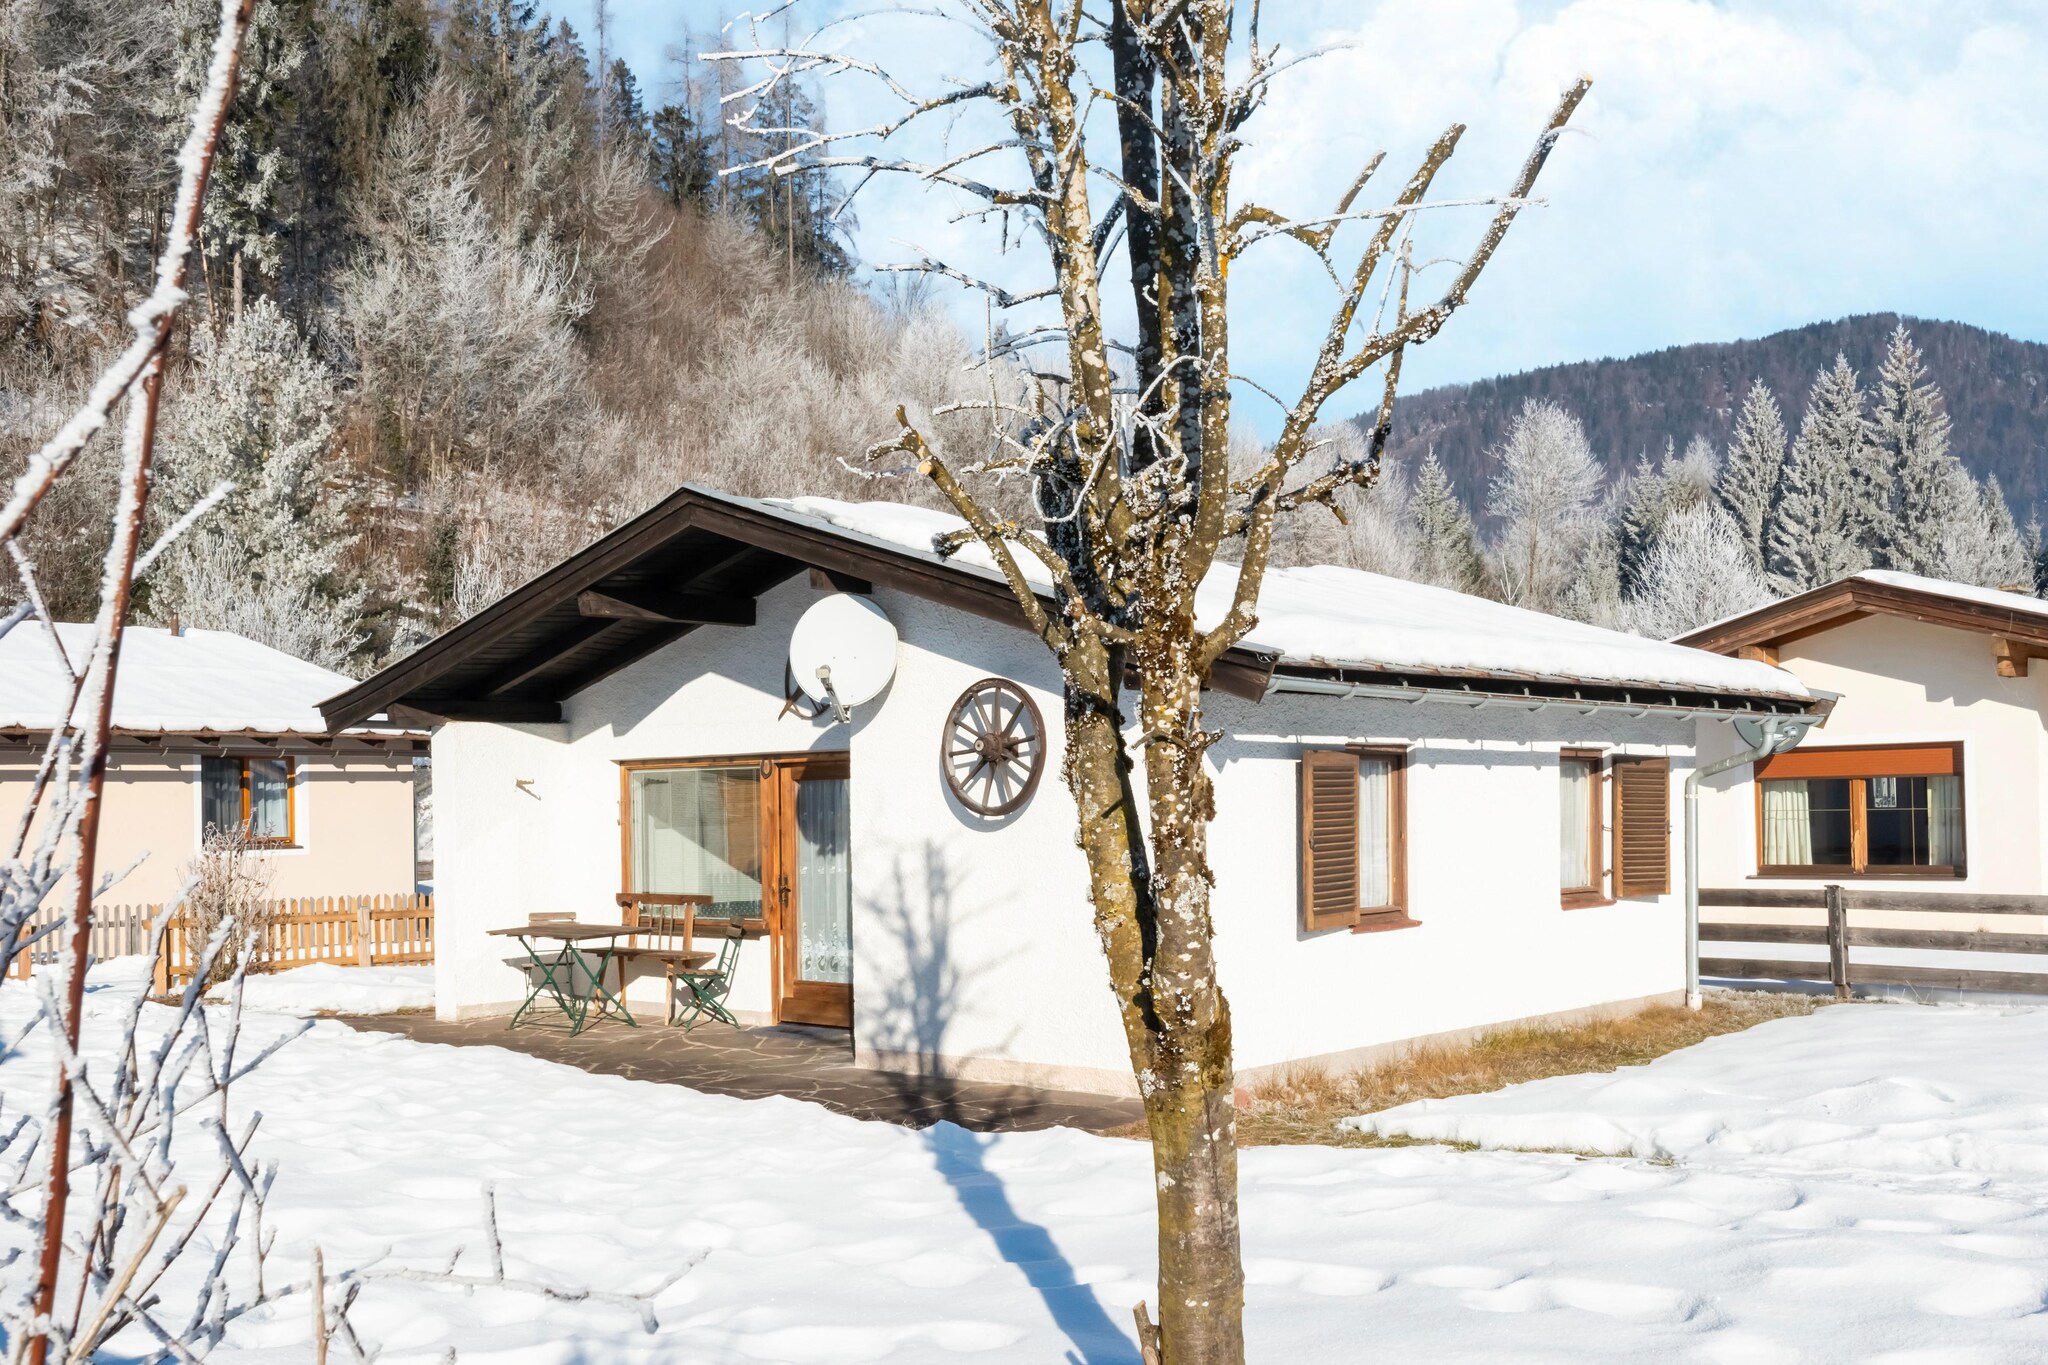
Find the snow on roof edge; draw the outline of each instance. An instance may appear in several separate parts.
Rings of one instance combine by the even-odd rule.
[[[1437,587],[1333,565],[1269,571],[1260,603],[1260,624],[1243,643],[1243,648],[1277,655],[1285,665],[1508,678],[1523,681],[1651,687],[1794,700],[1810,700],[1811,692],[1793,675],[1770,665],[1617,632]],[[1002,582],[988,551],[973,542],[943,560],[930,549],[931,536],[965,524],[948,513],[891,502],[856,503],[808,496],[784,499],[744,500],[873,544]],[[1201,590],[1207,618],[1219,617],[1237,567],[1221,563]],[[1051,591],[1044,571],[1020,555],[1020,564],[1035,588]]]

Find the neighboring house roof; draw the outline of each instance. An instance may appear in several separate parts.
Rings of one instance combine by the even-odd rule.
[[[2048,658],[2048,602],[2019,592],[1999,590],[1893,571],[1867,570],[1811,590],[1708,625],[1678,637],[1676,643],[1727,654],[1743,654],[1773,661],[1778,646],[1865,617],[1884,614],[1991,635],[1992,653],[2002,676],[2023,676],[2029,658]]]
[[[353,683],[350,678],[232,633],[193,629],[174,634],[169,629],[131,625],[124,630],[113,708],[113,729],[124,735],[222,735],[323,736],[332,733],[317,707],[321,699]],[[0,638],[0,731],[45,733],[61,723],[71,703],[73,671],[84,668],[95,630],[89,623],[60,623],[55,628],[65,656],[61,661],[47,629],[25,620]]]
[[[808,568],[851,585],[880,584],[1019,627],[1023,614],[984,550],[972,545],[945,559],[931,551],[932,535],[962,525],[947,514],[891,503],[850,504],[826,499],[757,500],[686,485],[657,506],[512,592],[407,658],[321,704],[330,725],[354,724],[371,715],[542,723],[560,719],[560,701],[704,624],[752,624],[755,597]],[[1257,698],[1280,676],[1334,683],[1398,683],[1422,688],[1721,707],[1721,698],[1746,698],[1767,709],[1804,709],[1810,696],[1796,678],[1773,668],[1613,632],[1443,590],[1344,568],[1276,570],[1264,585],[1257,631],[1219,662],[1209,681],[1220,690]],[[1201,592],[1206,614],[1220,617],[1235,569],[1221,565]]]

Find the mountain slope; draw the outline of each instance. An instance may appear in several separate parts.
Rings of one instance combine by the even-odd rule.
[[[1583,421],[1594,449],[1613,472],[1643,453],[1658,454],[1669,436],[1682,448],[1694,434],[1704,434],[1724,451],[1742,397],[1753,378],[1763,378],[1783,406],[1788,430],[1796,431],[1812,378],[1841,351],[1871,388],[1887,335],[1901,319],[1895,314],[1870,314],[1810,325],[1749,340],[1681,346],[1630,357],[1560,365],[1463,385],[1424,391],[1398,399],[1390,450],[1410,469],[1433,447],[1468,503],[1481,505],[1492,464],[1487,455],[1527,399],[1554,400]],[[1974,475],[1996,474],[2022,521],[2048,494],[2048,347],[1964,324],[1905,318],[1933,381],[1942,389],[1953,427],[1952,447]]]

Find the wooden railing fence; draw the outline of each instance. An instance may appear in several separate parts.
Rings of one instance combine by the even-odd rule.
[[[434,897],[408,894],[288,898],[269,902],[256,971],[275,971],[317,963],[362,966],[430,963],[433,959]],[[163,910],[163,905],[103,905],[95,907],[90,949],[97,960],[149,952],[151,926]],[[198,948],[189,916],[180,912],[170,921],[157,956],[155,976],[160,991],[180,986],[191,978]],[[61,932],[16,955],[7,975],[26,978],[36,965],[52,965],[66,948]],[[64,919],[65,907],[53,905],[40,910],[31,925],[38,929]]]
[[[1856,986],[1896,986],[2048,995],[2048,971],[2016,971],[1855,961],[1852,950],[1859,947],[2034,955],[2048,954],[2048,934],[1851,924],[1852,911],[1931,913],[1951,915],[2048,915],[2048,896],[1880,890],[1829,885],[1822,889],[1796,890],[1704,887],[1699,894],[1702,908],[1821,910],[1821,924],[1767,924],[1714,920],[1700,923],[1701,942],[1820,945],[1828,949],[1828,961],[1701,956],[1699,971],[1703,977],[1829,981],[1838,999],[1848,999]]]

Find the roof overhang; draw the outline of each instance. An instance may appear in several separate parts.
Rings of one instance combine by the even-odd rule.
[[[1494,674],[1449,674],[1409,670],[1372,670],[1352,668],[1309,668],[1283,663],[1275,673],[1268,690],[1363,699],[1450,702],[1478,708],[1528,709],[1560,708],[1637,714],[1680,714],[1724,717],[1805,714],[1816,708],[1814,699],[1783,694],[1747,694],[1684,689],[1652,684],[1606,684]]]
[[[763,592],[809,569],[826,585],[846,590],[893,589],[1021,629],[1027,622],[1008,585],[992,571],[923,554],[757,501],[686,485],[656,506],[530,581],[400,661],[319,707],[330,727],[348,727],[380,713],[407,725],[466,720],[524,723],[558,723],[565,699],[706,624],[745,625],[754,620],[754,602]],[[1239,647],[1217,662],[1209,682],[1219,690],[1255,699],[1262,695],[1275,661],[1271,655]]]
[[[1676,638],[1673,642],[1722,654],[1751,654],[1775,663],[1774,651],[1786,644],[1867,616],[1886,615],[1990,635],[2003,672],[2007,663],[2016,659],[2023,670],[2028,657],[2048,657],[2048,616],[1903,585],[1851,577],[1767,605]]]
[[[385,757],[406,756],[425,751],[432,737],[426,730],[376,729],[346,730],[340,733],[247,730],[225,731],[209,729],[173,730],[144,730],[116,727],[110,732],[109,747],[112,752],[133,753],[236,755],[292,754],[337,757]],[[27,726],[0,726],[0,754],[41,751],[49,742],[50,729]]]

